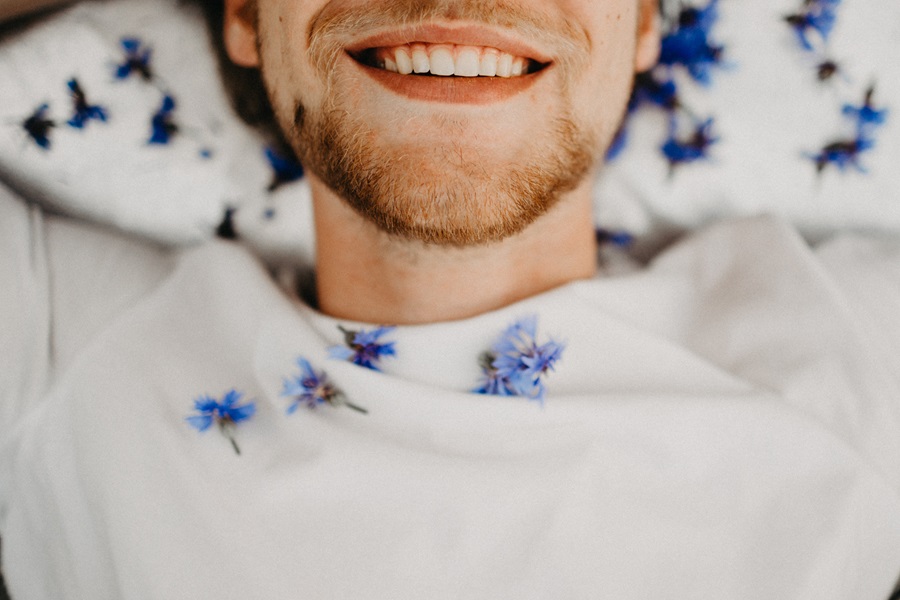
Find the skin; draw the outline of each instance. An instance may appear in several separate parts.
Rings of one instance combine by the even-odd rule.
[[[596,274],[596,251],[592,219],[592,182],[623,113],[634,72],[651,67],[658,56],[658,35],[654,0],[518,0],[514,2],[479,0],[307,0],[226,0],[225,39],[230,58],[239,65],[260,68],[282,130],[310,172],[317,236],[318,308],[333,317],[370,323],[411,324],[461,319],[496,309],[575,280],[589,278]],[[409,25],[437,24],[451,30],[445,42],[470,43],[461,28],[503,33],[521,51],[550,65],[519,90],[514,83],[486,80],[445,83],[450,92],[425,99],[421,87],[436,84],[434,77],[402,80],[408,95],[381,83],[347,54],[372,35],[402,31]]]
[[[63,0],[0,0],[0,21],[26,15],[26,14],[66,4],[67,2]]]

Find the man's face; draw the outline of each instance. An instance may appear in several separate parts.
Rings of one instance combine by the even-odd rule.
[[[582,185],[595,169],[620,120],[636,67],[648,66],[653,59],[653,31],[640,16],[645,0],[258,0],[255,28],[247,26],[245,0],[227,0],[226,38],[231,55],[240,63],[260,66],[279,124],[302,162],[320,180],[381,229],[401,237],[439,244],[468,245],[496,241],[518,232],[548,210],[564,193]]]

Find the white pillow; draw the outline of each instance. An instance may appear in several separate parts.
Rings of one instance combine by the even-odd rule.
[[[893,0],[837,0],[837,19],[826,48],[814,33],[809,36],[817,52],[804,51],[784,16],[800,13],[805,0],[723,0],[718,5],[720,17],[711,34],[714,43],[724,46],[723,65],[712,69],[712,83],[708,88],[695,83],[683,69],[675,69],[680,95],[699,120],[714,116],[713,135],[720,139],[709,148],[708,158],[676,168],[672,174],[659,149],[668,134],[668,118],[661,109],[643,108],[629,121],[627,144],[621,155],[608,166],[597,191],[596,215],[599,222],[634,233],[649,246],[670,234],[720,217],[768,212],[786,216],[810,239],[817,240],[840,228],[900,232],[900,64],[900,2]],[[859,158],[868,173],[828,166],[820,175],[811,157],[836,140],[854,137],[853,124],[842,112],[844,104],[860,105],[869,86],[875,85],[874,104],[892,109],[885,124],[876,131],[876,147]],[[839,63],[841,71],[824,84],[817,79],[817,66],[825,55]],[[706,6],[709,0],[698,0],[698,6]]]
[[[167,243],[193,243],[214,236],[229,210],[235,210],[234,225],[272,252],[312,252],[308,193],[285,204],[284,198],[299,195],[285,186],[271,195],[267,190],[274,174],[265,155],[266,141],[233,114],[221,84],[203,19],[199,12],[172,0],[119,0],[82,2],[0,41],[0,101],[7,123],[0,131],[0,178],[33,199],[54,210],[108,224]],[[149,65],[156,77],[148,83],[135,71],[122,80],[115,75],[128,56],[121,40],[129,38],[141,40],[140,56],[150,47]],[[81,130],[66,124],[75,112],[68,82],[75,78],[90,104],[103,106],[108,121],[87,120]],[[167,93],[176,101],[173,117],[179,129],[168,144],[151,144],[151,117],[161,109]],[[22,125],[41,105],[48,105],[44,115],[56,124],[46,132],[48,148],[41,148]]]

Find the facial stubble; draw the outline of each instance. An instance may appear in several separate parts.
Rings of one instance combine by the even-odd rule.
[[[323,77],[327,93],[321,107],[312,110],[297,98],[292,111],[277,115],[286,138],[305,166],[349,204],[358,214],[392,237],[445,246],[469,246],[493,243],[518,234],[551,209],[567,191],[574,189],[588,176],[613,134],[576,120],[567,84],[575,69],[560,65],[562,81],[555,117],[549,119],[544,132],[522,148],[514,160],[499,165],[490,159],[491,150],[461,144],[450,134],[443,143],[417,148],[413,138],[408,148],[384,144],[377,126],[362,119],[351,107],[361,99],[349,97],[346,86],[333,67],[342,49],[332,40],[341,39],[335,32],[341,25],[359,27],[359,15],[352,16],[353,23],[332,20],[317,29],[315,21],[310,32],[310,54]],[[437,0],[420,4],[413,19],[423,20],[447,3]],[[448,117],[442,123],[449,130],[466,128],[465,124]],[[497,17],[496,6],[493,21],[507,22],[507,11]],[[270,82],[263,62],[263,79]],[[408,12],[411,4],[400,2]]]

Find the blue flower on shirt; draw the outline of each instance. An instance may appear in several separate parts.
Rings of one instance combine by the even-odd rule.
[[[543,380],[554,369],[556,364],[561,359],[565,345],[552,340],[539,344],[537,340],[537,316],[530,316],[517,321],[507,328],[494,344],[490,350],[482,355],[480,361],[483,372],[483,379],[481,385],[473,391],[480,394],[504,396],[519,396],[543,402],[546,390]]]
[[[345,346],[334,346],[329,349],[329,356],[334,359],[349,361],[357,365],[376,371],[381,371],[379,364],[382,358],[396,356],[395,342],[383,342],[382,338],[395,330],[395,327],[379,327],[371,331],[362,330],[358,331],[348,330],[339,326],[345,337]]]
[[[240,455],[240,450],[233,436],[234,429],[238,424],[251,418],[256,413],[256,406],[253,401],[246,404],[238,404],[244,395],[232,388],[220,401],[209,395],[202,396],[194,401],[195,410],[198,414],[186,417],[188,424],[203,433],[215,424],[230,441],[236,453]]]
[[[297,359],[297,364],[300,369],[300,373],[285,379],[281,396],[292,400],[287,410],[287,414],[293,414],[302,405],[310,409],[314,409],[321,405],[326,404],[333,406],[346,406],[364,414],[368,411],[349,402],[343,393],[330,380],[325,372],[315,370],[307,359],[301,357]]]
[[[83,129],[89,120],[98,120],[102,122],[107,122],[107,112],[102,106],[89,104],[85,93],[76,79],[73,78],[67,82],[74,105],[74,114],[71,119],[67,122],[69,126],[79,129]]]
[[[663,38],[661,43],[659,64],[669,66],[679,65],[685,68],[694,80],[704,85],[711,84],[711,68],[721,63],[724,51],[722,46],[714,45],[710,39],[711,31],[718,19],[718,0],[711,0],[705,8],[686,7],[680,11],[677,26]]]
[[[150,65],[152,54],[152,49],[144,45],[140,39],[136,38],[124,38],[120,41],[121,46],[125,53],[125,61],[116,67],[115,77],[120,80],[124,80],[135,74],[139,75],[144,81],[150,81],[153,77],[153,72]]]

